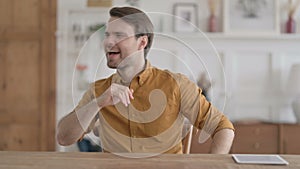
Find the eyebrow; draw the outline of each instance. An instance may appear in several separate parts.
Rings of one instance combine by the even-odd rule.
[[[127,35],[127,36],[129,35],[125,32],[110,32],[112,33],[105,31],[105,35],[109,35],[112,34],[117,35],[115,34],[123,35]]]

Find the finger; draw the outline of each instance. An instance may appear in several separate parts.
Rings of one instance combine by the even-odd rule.
[[[132,99],[134,99],[133,95],[134,91],[133,89],[130,89],[129,97]]]

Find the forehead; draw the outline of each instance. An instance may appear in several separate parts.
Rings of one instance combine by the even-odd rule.
[[[106,31],[109,32],[125,32],[130,34],[134,34],[134,27],[128,23],[121,19],[117,17],[110,17],[110,19],[109,19],[106,27]]]

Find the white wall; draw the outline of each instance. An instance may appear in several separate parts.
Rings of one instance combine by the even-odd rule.
[[[207,27],[206,22],[208,16],[207,1],[208,0],[185,0],[184,2],[177,0],[139,0],[139,7],[145,11],[148,12],[159,12],[172,14],[173,8],[173,4],[178,3],[184,3],[193,2],[198,4],[198,17],[200,25],[199,26],[204,32],[206,28]],[[87,0],[58,0],[58,26],[60,29],[63,24],[63,14],[67,9],[71,9],[86,8]],[[288,3],[287,5],[288,0],[278,0],[279,3],[280,21],[282,29],[283,29],[283,25],[287,18],[287,13]],[[217,8],[218,6],[217,14],[219,21],[219,26],[220,26],[219,30],[221,31],[222,21],[223,21],[222,16],[222,0],[216,0],[218,3]],[[120,6],[127,5],[126,0],[113,0],[113,6]],[[300,25],[300,8],[296,13],[295,20],[299,23],[297,24]],[[300,32],[300,26],[299,25],[298,27],[298,32]],[[293,0],[294,2],[297,0]]]

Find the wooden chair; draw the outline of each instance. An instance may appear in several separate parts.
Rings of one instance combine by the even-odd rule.
[[[182,141],[183,147],[183,153],[186,154],[190,154],[191,145],[192,141],[193,129],[193,125],[189,124],[184,124],[183,131],[184,129],[183,134],[185,134],[187,132],[186,136],[184,137]]]

